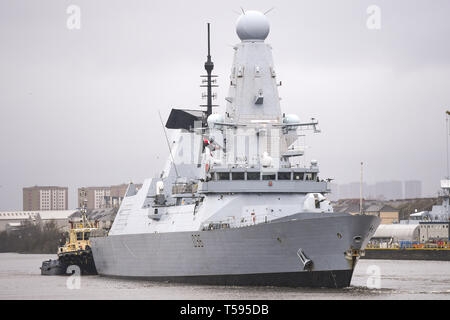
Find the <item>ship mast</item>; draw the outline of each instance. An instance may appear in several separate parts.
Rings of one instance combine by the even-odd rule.
[[[447,143],[446,148],[447,146],[447,179],[450,179],[450,176],[448,162],[448,137],[450,133],[448,130],[448,116],[450,115],[450,111],[446,111],[445,114],[446,115],[445,120],[446,133]]]
[[[447,213],[448,231],[448,239],[450,242],[450,227],[449,202],[450,194],[448,183],[449,178],[450,180],[449,165],[449,134],[450,136],[449,127],[449,119],[450,111],[446,110],[446,142],[447,160],[446,158],[447,171],[446,184],[447,188],[443,188],[444,192],[443,196],[444,196],[443,204],[444,204]],[[443,187],[442,182],[441,185]]]
[[[216,84],[216,80],[217,76],[211,74],[214,68],[214,64],[211,59],[210,44],[211,44],[210,39],[210,22],[207,25],[207,29],[208,51],[207,60],[204,65],[206,72],[207,70],[207,75],[200,76],[207,79],[203,79],[201,87],[206,87],[207,89],[206,94],[203,94],[202,97],[207,99],[206,105],[201,105],[201,107],[206,107],[206,110],[204,119],[204,126],[207,126],[207,119],[212,113],[212,108],[218,105],[213,105],[212,101],[216,98],[216,94],[212,94],[212,88],[218,87]]]
[[[83,201],[82,206],[80,209],[81,217],[81,221],[83,228],[94,228],[94,227],[88,219],[87,212],[87,194],[85,190],[83,190],[81,194],[82,198],[83,196]]]
[[[363,212],[363,162],[361,162],[360,177],[360,213],[362,216]]]

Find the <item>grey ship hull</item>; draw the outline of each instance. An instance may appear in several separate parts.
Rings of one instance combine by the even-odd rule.
[[[363,249],[378,226],[379,218],[371,216],[353,216],[345,214],[315,214],[302,213],[268,223],[247,227],[196,232],[179,232],[167,233],[116,235],[91,239],[93,253],[96,267],[99,274],[104,276],[138,278],[152,280],[201,284],[228,285],[282,286],[307,287],[349,287],[356,260],[346,257],[345,252],[352,249]],[[314,262],[311,270],[305,271],[297,253],[301,249]]]

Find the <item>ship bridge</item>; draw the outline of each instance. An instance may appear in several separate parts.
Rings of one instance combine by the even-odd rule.
[[[276,171],[254,169],[239,168],[223,169],[215,169],[211,174],[211,179],[200,184],[199,193],[304,193],[325,193],[330,192],[327,185],[327,182],[319,179],[317,168],[281,168]]]

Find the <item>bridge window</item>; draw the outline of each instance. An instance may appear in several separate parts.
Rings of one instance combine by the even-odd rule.
[[[84,235],[84,240],[89,240],[90,234],[90,232],[85,232]]]
[[[304,173],[296,172],[294,172],[294,180],[303,180],[304,176]]]
[[[278,180],[291,180],[291,172],[279,172],[278,175]]]
[[[314,179],[313,178],[312,173],[306,173],[305,175],[305,179],[306,181],[310,181]]]
[[[276,175],[274,174],[263,174],[263,180],[267,181],[268,180],[274,180],[276,179]]]
[[[75,235],[77,235],[77,241],[79,241],[83,240],[83,233],[81,232],[79,232]]]
[[[260,180],[260,172],[247,172],[247,180]]]
[[[245,173],[243,172],[233,172],[232,175],[232,180],[245,180]]]
[[[218,180],[230,180],[230,173],[228,172],[220,172],[216,174],[218,175],[217,176]]]

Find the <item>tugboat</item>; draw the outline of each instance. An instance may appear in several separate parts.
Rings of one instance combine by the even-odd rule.
[[[58,258],[57,260],[47,260],[42,263],[41,270],[41,275],[62,275],[67,273],[67,268],[74,265],[79,266],[82,275],[96,275],[97,273],[91,250],[90,236],[92,232],[99,229],[98,221],[92,222],[88,220],[86,207],[85,204],[81,210],[81,221],[77,223],[73,222],[70,222],[71,227],[69,233],[69,238],[64,245],[59,247],[57,252]]]

